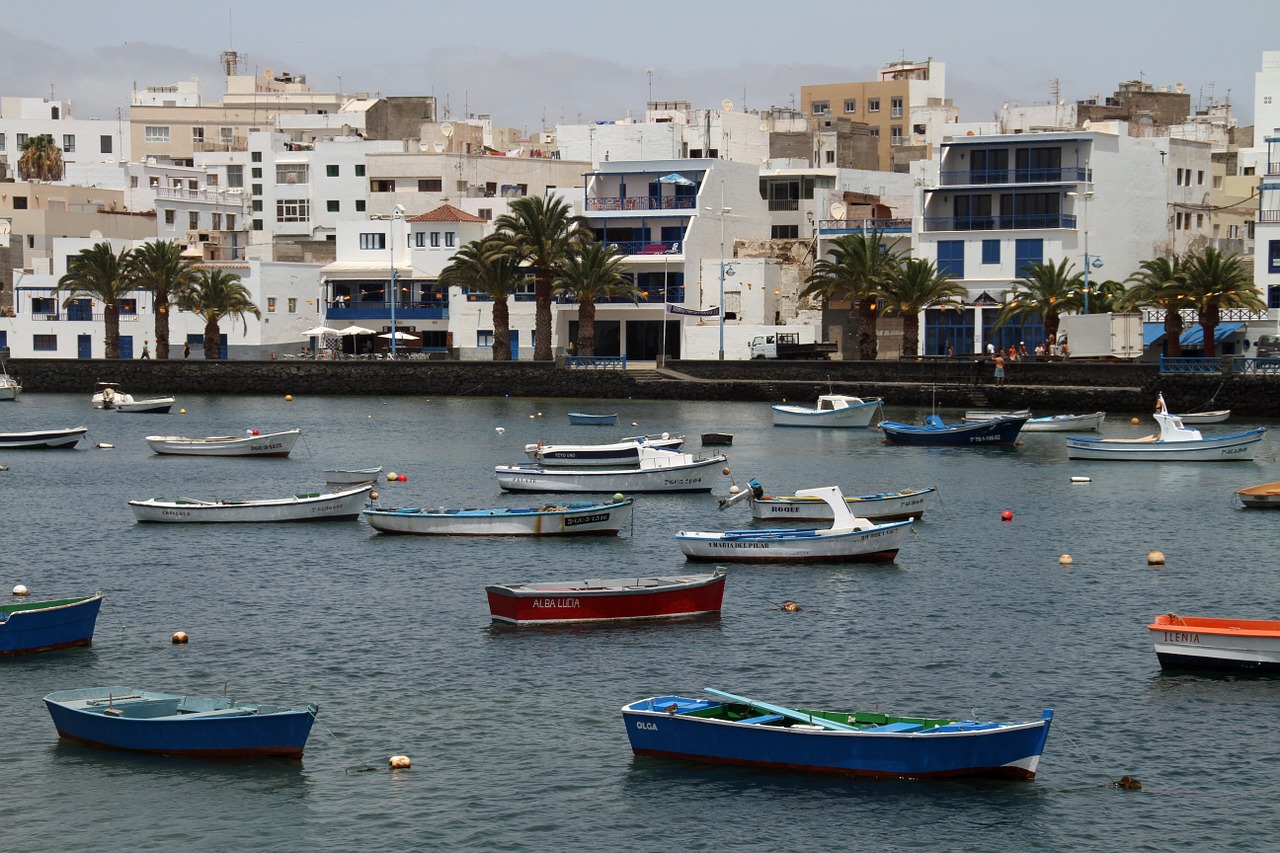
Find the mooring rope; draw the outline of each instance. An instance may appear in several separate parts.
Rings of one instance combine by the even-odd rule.
[[[343,741],[339,739],[333,731],[326,725],[316,720],[317,724],[336,742],[350,755],[365,766],[358,768],[347,768],[345,772],[366,772],[375,771],[379,769],[371,765],[362,757],[353,752]]]
[[[1115,787],[1136,790],[1141,788],[1141,783],[1131,776],[1127,775],[1118,780],[1113,778],[1100,767],[1088,753],[1084,751],[1066,731],[1059,720],[1055,718],[1053,722],[1054,727],[1060,730],[1063,737],[1084,756],[1099,773],[1108,779],[1107,783],[1098,785],[1098,787]]]

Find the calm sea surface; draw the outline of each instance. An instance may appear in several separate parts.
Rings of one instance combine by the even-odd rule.
[[[1062,434],[1028,434],[1016,450],[884,447],[877,433],[774,429],[766,404],[501,399],[181,397],[187,415],[130,415],[92,410],[84,395],[30,394],[0,406],[0,430],[90,426],[78,450],[0,453],[0,595],[23,582],[36,598],[107,592],[92,648],[0,662],[0,839],[4,849],[255,850],[1131,850],[1278,849],[1280,679],[1162,675],[1144,627],[1159,612],[1250,617],[1279,616],[1275,513],[1234,509],[1234,489],[1280,479],[1273,432],[1253,464],[1069,463]],[[289,526],[135,525],[126,500],[150,497],[259,498],[321,488],[323,468],[384,465],[409,481],[379,486],[385,501],[404,506],[536,505],[540,498],[501,495],[490,466],[521,459],[525,441],[598,441],[638,431],[699,433],[730,430],[732,479],[758,478],[771,493],[836,483],[849,494],[935,485],[941,492],[893,565],[731,568],[722,619],[681,623],[519,630],[491,626],[483,591],[485,583],[687,572],[674,531],[748,526],[745,505],[718,512],[713,496],[639,496],[633,535],[593,541],[453,540],[375,535],[363,521]],[[1057,715],[1037,780],[1028,783],[854,781],[633,758],[618,709],[655,693],[697,694],[704,685],[787,704],[1031,720],[1051,706]],[[289,703],[317,701],[321,710],[303,761],[216,762],[139,756],[60,743],[40,697],[53,690],[110,684]],[[152,455],[145,434],[212,435],[302,427],[305,433],[288,460],[187,459]],[[618,411],[623,428],[569,427],[569,410]],[[1141,435],[1155,428],[1145,404],[1140,428],[1113,412],[1103,434]],[[1141,792],[1107,787],[1125,773],[1143,781]],[[410,754],[412,770],[387,772],[388,755]],[[925,412],[890,405],[888,418],[913,421]],[[1152,548],[1169,557],[1162,569],[1145,565]],[[805,609],[789,615],[773,605],[790,598]],[[188,646],[168,642],[174,630],[189,632]]]

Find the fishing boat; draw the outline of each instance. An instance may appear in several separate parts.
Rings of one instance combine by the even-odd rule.
[[[66,429],[44,430],[0,433],[0,449],[64,449],[73,448],[85,434],[89,428],[83,426]]]
[[[676,535],[681,549],[688,560],[711,560],[723,562],[888,562],[894,560],[910,531],[910,521],[902,521],[879,524],[853,515],[838,486],[799,490],[796,496],[817,498],[825,502],[834,522],[830,529],[805,529],[795,528],[731,530],[722,532],[679,531]],[[727,501],[727,505],[751,493],[742,492]]]
[[[537,625],[700,616],[720,612],[726,576],[721,570],[709,575],[664,576],[498,585],[485,586],[492,620],[521,625]]]
[[[123,400],[118,399],[113,406],[117,412],[127,413],[168,414],[175,403],[175,397],[159,397],[137,400],[133,399]]]
[[[605,503],[571,502],[526,508],[458,509],[385,508],[376,506],[364,509],[364,517],[371,527],[382,533],[430,535],[485,536],[536,536],[617,535],[632,517],[634,499],[623,498]]]
[[[1028,408],[1016,410],[969,410],[964,413],[962,420],[968,423],[975,423],[1008,418],[1023,418],[1030,419],[1031,413]]]
[[[1206,438],[1198,430],[1186,428],[1180,417],[1169,413],[1161,394],[1154,415],[1160,427],[1160,433],[1138,438],[1091,438],[1071,436],[1067,438],[1068,459],[1093,460],[1161,461],[1252,461],[1266,431],[1264,426],[1244,432]]]
[[[1061,432],[1084,431],[1098,431],[1105,418],[1105,412],[1100,411],[1089,414],[1063,414],[1043,417],[1029,418],[1023,426],[1021,432]]]
[[[883,420],[880,425],[887,444],[904,445],[970,446],[1011,446],[1016,444],[1021,428],[1029,418],[1021,416],[996,418],[989,420],[948,424],[935,414],[926,416],[923,426]]]
[[[1280,482],[1274,482],[1240,489],[1235,493],[1243,506],[1247,508],[1280,508]]]
[[[137,521],[172,523],[247,523],[354,520],[359,517],[373,486],[367,483],[359,486],[325,492],[300,493],[284,498],[249,500],[216,499],[212,500],[158,498],[129,502]]]
[[[573,468],[526,464],[494,467],[500,488],[507,491],[581,493],[622,493],[709,492],[714,484],[718,467],[728,460],[722,453],[704,457],[698,454],[671,451],[640,444],[637,468]]]
[[[1147,626],[1161,667],[1168,669],[1204,669],[1233,670],[1257,673],[1280,672],[1280,620],[1192,617],[1169,613],[1157,616],[1152,624]]]
[[[9,376],[6,368],[0,365],[0,401],[10,400],[14,401],[18,400],[22,390],[22,386],[17,379]]]
[[[547,466],[567,466],[571,467],[637,465],[639,456],[639,445],[644,445],[670,450],[680,450],[684,443],[685,435],[660,434],[625,437],[616,442],[599,444],[545,444],[541,441],[525,445],[525,453],[531,461]]]
[[[323,473],[327,485],[354,485],[375,482],[382,471],[382,466],[357,469],[326,469]]]
[[[843,395],[829,394],[819,396],[816,405],[812,408],[788,404],[772,405],[773,423],[775,427],[828,427],[854,429],[867,429],[881,409],[883,401],[878,397],[863,398]]]
[[[970,777],[1029,780],[1035,777],[1054,713],[1046,708],[1039,720],[1023,722],[992,722],[951,718],[886,715],[877,711],[833,711],[790,708],[704,687],[716,700],[671,696],[654,697],[630,703],[621,709],[631,747],[636,755],[852,776],[923,779]]]
[[[1182,420],[1184,424],[1211,424],[1224,422],[1230,418],[1231,410],[1216,410],[1214,411],[1209,411],[1190,413],[1185,413],[1178,415]]]
[[[872,521],[914,520],[922,516],[930,499],[937,491],[936,486],[922,489],[910,489],[857,496],[847,496],[843,499],[853,515]],[[834,517],[826,501],[819,497],[794,495],[765,495],[759,482],[753,479],[747,483],[751,494],[747,499],[754,519],[778,521],[833,521]],[[729,505],[730,498],[720,500],[721,510]]]
[[[0,604],[0,658],[79,646],[91,645],[96,621],[104,595],[99,593],[88,597]]]
[[[256,429],[243,436],[186,437],[172,436],[147,436],[146,441],[155,453],[163,455],[288,457],[301,433],[300,427],[291,430],[274,433],[259,434]]]
[[[207,698],[136,689],[128,686],[106,686],[57,691],[43,697],[60,737],[87,744],[143,752],[183,756],[234,757],[274,756],[300,758],[318,710],[316,703],[294,708],[218,697]]]
[[[570,425],[584,425],[611,426],[616,424],[617,420],[617,413],[601,414],[596,414],[573,412],[569,412],[568,417]]]

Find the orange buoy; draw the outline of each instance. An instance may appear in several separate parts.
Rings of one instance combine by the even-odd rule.
[[[1013,519],[1013,514],[1010,510],[1006,510],[1001,512],[1001,519],[1006,522],[1011,522]]]
[[[781,610],[788,612],[800,612],[802,609],[799,605],[792,601],[785,601],[781,606]]]
[[[1152,550],[1147,556],[1148,565],[1165,565],[1165,555],[1160,550]]]
[[[1131,419],[1131,424],[1136,426],[1140,424],[1140,422],[1139,418],[1135,417]]]
[[[1072,565],[1074,561],[1071,555],[1068,554],[1064,554],[1059,557],[1059,564],[1064,566],[1068,565]]]
[[[186,644],[188,641],[188,635],[182,631],[177,631],[172,636],[172,644]]]

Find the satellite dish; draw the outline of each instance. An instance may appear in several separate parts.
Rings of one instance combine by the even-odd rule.
[[[452,123],[447,121],[441,124],[440,129],[441,134],[446,138],[450,138],[454,132],[454,127]]]
[[[92,229],[88,235],[90,239],[97,240],[101,240],[103,236],[102,232],[96,229]]]
[[[425,152],[429,150],[429,146],[424,142],[420,142],[418,147],[419,147],[420,152]]]
[[[833,220],[844,220],[847,210],[846,205],[840,201],[836,201],[831,204],[829,208],[830,215]]]
[[[722,101],[721,106],[724,112],[733,112],[733,102],[727,98]]]
[[[436,153],[442,153],[445,147],[445,143],[441,140],[436,140],[433,144],[433,148]]]

